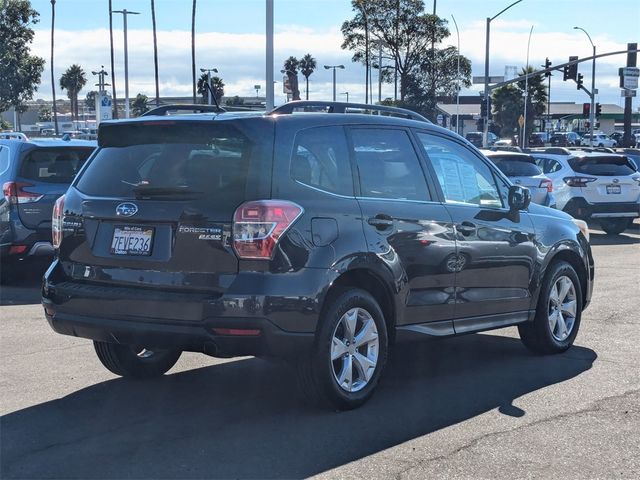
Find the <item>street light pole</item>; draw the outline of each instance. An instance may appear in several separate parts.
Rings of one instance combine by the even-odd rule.
[[[199,68],[202,73],[207,73],[208,95],[208,105],[212,105],[212,93],[211,72],[218,73],[218,70],[215,68],[207,69],[203,68]]]
[[[341,95],[346,95],[346,101],[348,104],[349,100],[349,92],[342,92]]]
[[[522,148],[527,148],[527,114],[528,98],[529,94],[528,89],[529,67],[529,53],[531,37],[534,26],[532,25],[528,39],[526,64],[525,73],[526,74],[525,81],[524,104],[524,118],[522,138]]]
[[[274,87],[274,20],[274,0],[266,0],[266,46],[265,50],[266,62],[266,71],[265,73],[266,81],[265,104],[266,112],[270,112],[274,107],[275,94]]]
[[[487,145],[488,125],[488,121],[490,117],[489,106],[489,55],[490,33],[490,23],[504,12],[523,0],[517,0],[492,17],[487,17],[486,22],[486,33],[485,56],[485,67],[484,90],[484,97],[483,101],[486,103],[487,115],[484,120],[483,133],[483,146],[486,147]]]
[[[454,23],[457,35],[457,64],[456,87],[456,133],[459,134],[459,108],[460,86],[460,38],[457,23],[454,16],[451,15]],[[435,9],[435,3],[434,6]]]
[[[593,42],[588,32],[584,29],[580,27],[575,26],[574,29],[580,30],[584,32],[587,36],[592,46],[593,52],[592,74],[591,91],[590,98],[591,102],[590,107],[590,137],[589,146],[592,147],[593,145],[593,135],[595,119],[595,96],[596,92],[595,85],[596,51],[596,47]]]
[[[336,99],[336,69],[345,69],[344,65],[324,65],[324,68],[328,70],[329,69],[333,69],[333,100],[335,103]]]
[[[139,12],[129,11],[124,9],[117,11],[113,11],[113,13],[119,13],[123,15],[124,46],[124,59],[125,81],[125,118],[130,118],[129,88],[128,81],[128,51],[127,28],[127,15],[139,15]]]

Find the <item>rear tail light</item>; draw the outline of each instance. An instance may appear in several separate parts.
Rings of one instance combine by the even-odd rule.
[[[539,188],[546,188],[547,192],[551,193],[552,191],[553,193],[553,183],[549,180],[542,180],[540,183]]]
[[[3,184],[3,195],[10,204],[19,204],[37,202],[45,195],[24,191],[25,188],[34,187],[34,185],[32,184],[20,182],[8,182]]]
[[[64,197],[64,195],[56,200],[53,210],[52,217],[52,244],[55,249],[59,248],[62,240],[63,232]]]
[[[233,247],[239,258],[244,259],[271,259],[276,246],[279,240],[286,231],[297,219],[304,210],[298,205],[292,202],[275,200],[248,201],[238,207],[234,214],[233,233]]]
[[[589,177],[585,177],[576,176],[572,177],[566,177],[562,179],[568,186],[573,187],[586,187],[588,183],[594,182],[597,178]]]

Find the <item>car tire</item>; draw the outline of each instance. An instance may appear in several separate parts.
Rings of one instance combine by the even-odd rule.
[[[295,362],[299,385],[307,401],[313,405],[341,410],[355,409],[365,403],[373,394],[386,363],[388,347],[388,338],[384,316],[376,300],[367,291],[351,288],[336,293],[327,300],[316,334],[313,350],[307,355],[297,358]]]
[[[600,220],[600,224],[602,228],[607,234],[612,235],[617,235],[622,233],[628,228],[630,223],[630,219],[626,218],[604,218]]]
[[[580,282],[577,274],[572,266],[566,262],[560,261],[550,266],[542,285],[540,292],[535,316],[533,321],[519,324],[518,329],[521,340],[528,349],[537,354],[554,354],[564,352],[573,344],[579,329],[582,310],[582,294]]]
[[[137,378],[151,378],[161,376],[173,367],[178,360],[182,352],[179,350],[159,350],[155,351],[147,350],[141,347],[94,341],[94,347],[97,355],[102,364],[110,371],[118,376]]]

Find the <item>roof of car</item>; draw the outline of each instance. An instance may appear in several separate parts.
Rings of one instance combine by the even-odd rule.
[[[95,148],[98,143],[94,140],[78,140],[80,139],[63,140],[56,138],[44,138],[42,139],[31,139],[27,141],[17,140],[8,140],[0,139],[0,144],[11,146],[24,146],[28,149],[28,146],[62,148],[65,147],[90,147]]]
[[[507,151],[496,151],[488,149],[481,149],[482,153],[489,158],[495,157],[496,158],[514,160],[523,160],[529,162],[529,163],[533,161],[532,155],[525,153],[521,152]]]

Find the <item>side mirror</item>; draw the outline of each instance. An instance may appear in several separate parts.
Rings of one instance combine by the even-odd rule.
[[[531,195],[530,190],[526,188],[519,185],[514,185],[509,188],[508,201],[509,207],[511,211],[518,211],[527,209],[531,201]]]

